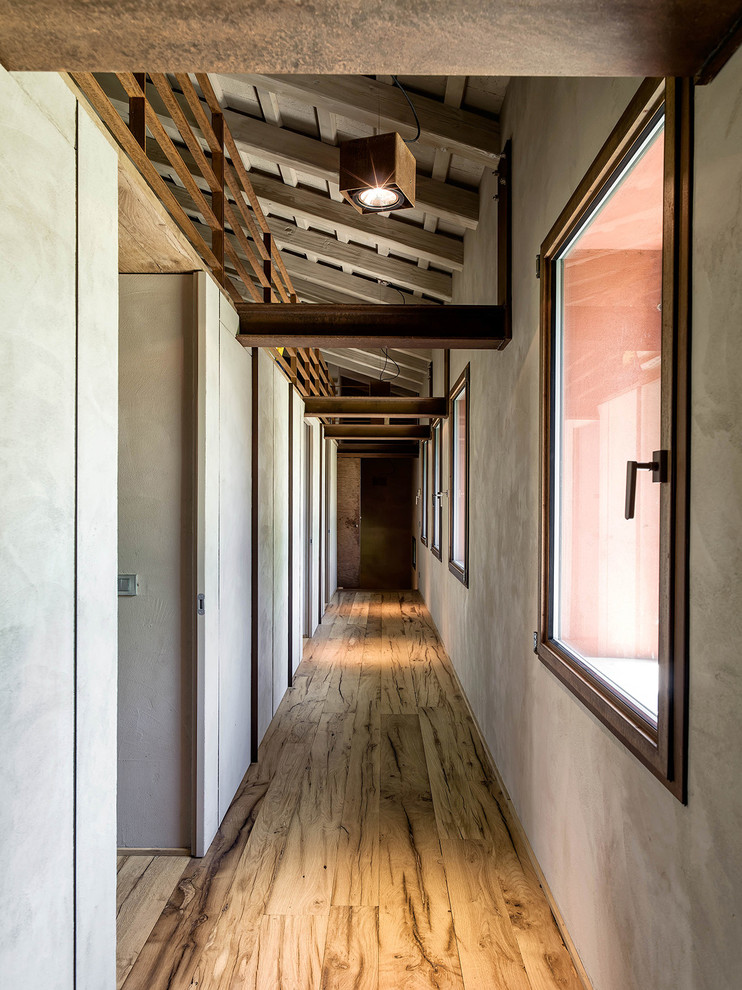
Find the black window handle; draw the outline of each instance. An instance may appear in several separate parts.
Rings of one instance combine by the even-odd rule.
[[[632,460],[627,461],[625,508],[625,516],[627,520],[634,518],[635,513],[637,470],[651,470],[653,483],[665,483],[668,479],[668,450],[653,451],[653,460],[649,462],[639,462]]]

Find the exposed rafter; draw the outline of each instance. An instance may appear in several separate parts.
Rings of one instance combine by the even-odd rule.
[[[415,305],[367,306],[359,305],[347,307],[319,306],[284,306],[236,304],[240,320],[240,341],[248,346],[281,346],[285,344],[321,348],[385,346],[409,348],[462,348],[503,349],[508,343],[504,308],[499,306],[437,306],[423,307]]]
[[[321,193],[285,185],[282,181],[250,172],[252,186],[265,212],[283,213],[331,228],[365,244],[376,246],[382,245],[395,252],[422,258],[439,267],[452,271],[460,271],[463,267],[463,242],[445,235],[430,233],[416,226],[381,216],[360,216],[344,204],[337,203]],[[161,174],[175,179],[177,174],[165,155],[156,146],[151,153],[151,157]],[[195,164],[187,151],[182,151],[182,158],[191,166],[192,174],[196,175]],[[198,180],[203,192],[207,191],[206,182]]]
[[[326,143],[242,114],[227,110],[225,116],[239,148],[247,153],[259,154],[282,167],[290,167],[331,183],[338,183],[339,149]],[[473,230],[478,226],[479,202],[477,191],[464,189],[418,173],[416,189],[416,207],[439,218]]]
[[[405,440],[423,440],[430,439],[431,431],[430,426],[410,425],[368,425],[342,424],[340,425],[325,425],[324,434],[327,439],[344,440],[398,441]]]
[[[398,388],[419,395],[427,385],[428,373],[422,374],[401,366],[398,373],[395,364],[396,349],[387,348],[387,356],[378,349],[374,354],[364,350],[349,348],[340,349],[322,348],[322,353],[329,366],[336,366],[342,376],[344,374],[355,381],[367,385],[381,381],[388,382],[392,388]]]
[[[255,86],[261,86],[274,92],[363,122],[373,127],[379,126],[397,131],[404,137],[413,136],[415,129],[408,104],[400,90],[393,86],[362,76],[260,75],[248,74],[243,77]],[[420,142],[435,146],[445,146],[452,152],[485,166],[496,164],[500,150],[500,133],[497,121],[486,122],[476,114],[442,104],[436,100],[416,95],[414,101],[421,126]]]
[[[304,415],[312,417],[350,418],[369,418],[374,419],[395,418],[428,418],[443,417],[447,415],[447,401],[445,397],[410,398],[394,396],[333,396],[329,397],[309,398],[305,401]]]
[[[411,263],[393,258],[382,258],[376,252],[358,245],[342,243],[330,235],[311,230],[302,230],[288,220],[272,217],[267,221],[275,242],[282,251],[287,248],[306,254],[309,261],[317,268],[316,272],[299,263],[303,260],[287,252],[283,258],[288,267],[293,266],[293,271],[311,281],[334,285],[342,290],[343,280],[338,284],[327,271],[327,265],[314,265],[320,259],[358,273],[375,282],[362,286],[359,279],[354,279],[357,291],[346,289],[349,295],[369,301],[400,302],[400,294],[394,290],[386,294],[376,280],[383,281],[410,291],[416,291],[446,302],[452,298],[451,276],[445,273],[420,268]],[[175,186],[172,193],[188,215],[204,219],[200,210],[183,187]],[[173,169],[164,164],[159,166],[163,173],[174,179]],[[203,190],[204,199],[210,204],[211,196],[207,190]]]

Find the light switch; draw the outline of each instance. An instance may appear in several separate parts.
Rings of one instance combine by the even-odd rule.
[[[138,576],[135,574],[118,574],[118,596],[136,596],[138,593]]]

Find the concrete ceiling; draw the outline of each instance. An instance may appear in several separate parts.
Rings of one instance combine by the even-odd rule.
[[[382,5],[360,0],[140,0],[136,4],[107,0],[60,4],[57,0],[3,1],[0,5],[0,60],[9,69],[174,71],[195,69],[216,72],[406,73],[493,76],[522,75],[695,75],[739,17],[739,0],[492,0],[455,0],[431,4],[430,0],[388,0]]]

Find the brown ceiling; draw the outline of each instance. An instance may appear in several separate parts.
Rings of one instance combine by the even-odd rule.
[[[0,61],[11,70],[204,70],[224,72],[404,73],[462,75],[695,75],[730,31],[740,12],[739,0],[547,0],[391,0],[379,5],[363,0],[87,0],[60,4],[58,0],[0,0]]]

